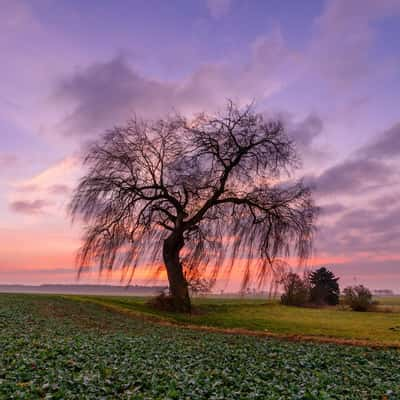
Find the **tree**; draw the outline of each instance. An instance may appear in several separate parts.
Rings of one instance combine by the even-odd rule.
[[[310,293],[311,295],[311,301],[318,304],[324,304],[335,305],[339,303],[339,296],[340,292],[338,282],[339,278],[336,278],[333,273],[324,267],[310,273],[309,279],[311,287]]]
[[[367,288],[362,285],[357,285],[359,286],[347,287],[343,290],[344,298],[344,303],[350,306],[351,309],[355,311],[362,311],[364,312],[369,310],[376,304],[373,300],[371,291]]]
[[[294,145],[279,122],[267,122],[249,106],[242,110],[229,101],[224,113],[211,116],[201,114],[190,120],[180,116],[169,117],[155,122],[136,119],[107,131],[101,139],[87,147],[84,160],[87,170],[74,192],[69,208],[72,218],[81,217],[86,224],[83,246],[77,256],[80,269],[98,265],[101,270],[122,269],[122,279],[130,281],[138,264],[152,264],[163,261],[167,274],[173,308],[187,313],[191,307],[187,280],[207,275],[213,284],[223,268],[227,274],[240,263],[244,267],[243,286],[247,285],[255,273],[260,283],[273,273],[276,259],[295,253],[301,262],[308,257],[311,246],[316,211],[309,188],[300,181],[279,183],[283,173],[288,174],[299,165]]]
[[[302,279],[298,274],[292,272],[288,272],[282,277],[281,283],[283,286],[284,292],[281,297],[281,303],[287,305],[302,306],[308,303],[310,295],[309,287],[308,283],[306,279]]]

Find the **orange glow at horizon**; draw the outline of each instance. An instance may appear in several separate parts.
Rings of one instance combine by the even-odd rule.
[[[68,235],[57,227],[48,228],[44,226],[40,229],[33,230],[28,226],[25,230],[9,229],[0,229],[0,284],[15,284],[69,283],[118,284],[126,284],[130,274],[128,270],[125,280],[121,281],[121,271],[117,270],[110,273],[105,272],[99,275],[95,269],[88,273],[82,273],[79,280],[77,279],[78,273],[75,263],[75,257],[81,242],[76,232],[69,231]],[[377,254],[357,253],[340,256],[320,253],[313,256],[307,261],[305,268],[311,269],[323,265],[330,267],[338,266],[363,260],[378,262],[382,262],[390,260],[395,261],[400,259],[400,254],[389,254],[381,255]],[[137,267],[131,284],[146,284],[150,285],[159,284],[165,285],[167,281],[165,268],[161,268],[156,275],[157,266]],[[228,276],[223,265],[216,287],[228,290],[240,288],[244,271],[246,260],[238,260],[233,271]],[[297,270],[298,261],[294,256],[286,260],[293,270]],[[257,286],[256,279],[252,279],[250,285]],[[372,279],[379,280],[377,275],[374,279],[372,274],[365,274]],[[271,280],[266,279],[266,287]],[[224,261],[229,264],[229,259]],[[351,270],[346,274],[351,275]],[[255,276],[257,271],[253,271]]]
[[[23,245],[0,233],[1,246],[0,251],[0,264],[1,284],[15,284],[20,283],[24,284],[61,283],[74,284],[72,283],[112,284],[123,285],[127,283],[127,279],[121,281],[121,270],[99,274],[96,270],[82,273],[78,280],[78,271],[75,265],[75,255],[80,242],[75,239],[60,241],[60,237],[52,239],[41,235],[34,241],[25,242]],[[151,285],[168,283],[165,269],[161,267],[156,275],[156,267],[146,266],[148,267],[138,267],[135,271],[131,285],[144,284]],[[239,288],[242,281],[246,260],[240,260],[229,276],[225,274],[223,267],[215,288],[222,289]],[[322,265],[333,266],[355,261],[351,256],[334,256],[324,255],[322,256],[315,256],[309,259],[305,268],[312,268]],[[367,258],[377,261],[382,260],[395,260],[400,259],[400,255],[393,254],[388,256],[371,255]],[[293,257],[287,260],[292,269],[296,270],[297,260]],[[257,285],[254,278],[250,286]],[[266,287],[272,281],[267,278]],[[129,278],[129,270],[125,278]]]

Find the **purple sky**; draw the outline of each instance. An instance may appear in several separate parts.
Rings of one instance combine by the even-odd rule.
[[[322,210],[315,246],[314,265],[326,264],[342,277],[342,284],[363,283],[373,288],[389,288],[400,292],[400,251],[398,243],[400,231],[400,108],[400,0],[367,0],[249,1],[241,0],[153,1],[0,0],[0,73],[2,84],[0,99],[0,283],[72,282],[75,276],[74,253],[79,244],[80,226],[71,226],[64,209],[80,171],[77,155],[83,143],[94,138],[115,123],[122,122],[134,113],[151,118],[175,111],[187,114],[220,109],[228,97],[243,105],[255,100],[257,110],[273,118],[281,118],[297,141],[304,163],[301,174],[316,187],[315,197]]]

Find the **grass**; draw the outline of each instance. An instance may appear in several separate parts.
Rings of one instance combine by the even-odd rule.
[[[195,300],[196,314],[191,315],[164,313],[151,309],[146,303],[148,299],[131,297],[82,296],[73,298],[80,301],[85,300],[112,307],[117,310],[134,312],[149,317],[154,317],[171,322],[228,329],[243,329],[286,336],[301,336],[321,338],[331,338],[366,343],[372,345],[395,346],[400,347],[400,312],[377,312],[359,313],[334,307],[320,309],[283,306],[274,301],[238,299],[204,298]],[[394,303],[395,299],[389,299],[387,304]]]
[[[139,318],[133,318],[92,302],[58,296],[20,295],[0,295],[0,399],[136,399],[192,400],[207,399],[320,400],[349,399],[356,400],[381,399],[394,400],[400,397],[400,354],[398,350],[389,349],[375,350],[363,347],[281,341],[256,337],[215,334],[158,325]],[[238,307],[235,301],[228,301],[221,308]],[[215,301],[205,301],[204,306],[214,308],[219,304]]]

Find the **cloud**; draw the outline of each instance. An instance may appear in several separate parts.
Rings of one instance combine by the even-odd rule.
[[[293,76],[289,67],[298,55],[288,49],[279,29],[275,29],[268,35],[257,39],[253,46],[250,59],[242,64],[232,63],[212,63],[201,65],[187,78],[174,82],[159,81],[145,77],[135,71],[123,56],[118,56],[106,62],[98,62],[83,68],[78,69],[72,74],[61,79],[53,92],[57,105],[69,110],[66,116],[57,127],[66,134],[81,136],[96,134],[124,121],[135,114],[145,118],[155,118],[174,111],[187,114],[218,109],[229,98],[242,104],[263,99],[280,90]]]
[[[382,256],[394,254],[400,258],[400,254],[398,244],[398,238],[400,234],[400,229],[398,222],[400,219],[400,209],[397,205],[395,208],[387,210],[380,208],[355,208],[343,214],[332,224],[320,226],[316,246],[318,250],[324,253],[345,255],[349,254],[355,257],[358,255],[378,255]]]
[[[52,195],[61,195],[66,194],[70,191],[70,187],[66,184],[56,183],[59,178],[58,172],[55,169],[59,167],[52,166],[38,175],[23,182],[16,185],[14,190],[19,193],[28,193],[28,194],[41,192],[46,193]],[[66,179],[69,174],[68,168],[65,172]],[[50,182],[48,186],[46,186],[46,182]]]
[[[371,55],[370,51],[377,35],[377,33],[372,23],[386,16],[391,16],[400,13],[400,2],[396,0],[383,0],[379,1],[373,0],[331,0],[326,3],[325,11],[315,20],[315,27],[314,38],[309,50],[309,58],[312,62],[312,69],[319,72],[323,77],[331,80],[342,87],[353,84],[363,78],[377,72],[377,68],[387,67],[382,62],[378,63],[371,62]]]
[[[283,89],[301,75],[303,71],[304,61],[304,54],[289,48],[281,30],[280,25],[275,25],[268,35],[259,36],[254,42],[252,46],[252,57],[243,72],[242,77],[240,74],[235,76],[235,80],[240,76],[240,80],[244,79],[244,87],[248,88],[251,92],[258,93],[266,97]]]
[[[232,4],[232,0],[207,0],[207,7],[210,14],[213,18],[218,19],[228,14],[230,10]]]
[[[48,202],[40,199],[30,201],[26,200],[20,200],[14,201],[10,203],[10,207],[14,212],[24,214],[31,215],[40,214],[44,212],[44,208],[49,204]]]
[[[122,57],[117,57],[108,62],[102,63],[96,63],[83,70],[79,70],[70,77],[62,80],[55,92],[56,98],[63,100],[71,100],[77,105],[61,125],[67,125],[67,132],[73,134],[88,134],[104,129],[117,122],[123,122],[129,114],[136,112],[147,114],[151,113],[155,114],[165,110],[165,100],[173,93],[173,89],[164,84],[141,77],[131,69]]]
[[[316,142],[317,138],[321,137],[324,131],[324,122],[320,116],[315,113],[311,113],[301,119],[297,119],[293,113],[281,110],[276,112],[277,111],[264,110],[263,115],[265,120],[279,120],[283,125],[288,136],[293,140],[300,157],[304,161],[319,161],[322,157],[326,158],[328,154],[328,150],[320,148]]]
[[[396,0],[382,0],[378,1],[374,0],[354,0],[350,1],[346,0],[329,0],[323,14],[318,19],[318,23],[324,25],[328,28],[341,27],[349,27],[353,22],[358,21],[362,23],[384,17],[388,15],[395,14],[400,12],[400,3]]]
[[[347,159],[327,169],[320,176],[310,175],[305,177],[306,182],[315,187],[317,194],[324,196],[333,194],[338,195],[352,195],[352,196],[374,190],[384,190],[389,188],[393,191],[396,186],[400,184],[399,165],[400,157],[400,124],[399,122],[356,151]],[[379,201],[387,203],[388,197],[392,198],[391,194],[386,193]]]
[[[0,172],[11,167],[16,165],[18,160],[16,155],[14,154],[4,153],[0,153]]]
[[[393,168],[383,163],[374,160],[364,159],[351,159],[345,161],[325,170],[322,174],[317,177],[313,176],[309,176],[304,179],[315,188],[318,194],[326,195],[331,194],[337,195],[346,194],[355,194],[361,191],[365,191],[378,188],[391,182],[394,174]]]
[[[12,190],[9,193],[8,200],[10,209],[16,213],[28,215],[40,215],[44,214],[52,216],[52,225],[58,219],[64,220],[66,203],[70,189],[77,182],[80,172],[78,168],[79,164],[77,158],[70,156],[48,167],[39,173],[30,178],[15,183],[11,186]],[[47,221],[43,221],[44,226]]]
[[[1,101],[2,105],[13,110],[14,111],[21,111],[22,109],[21,105],[18,104],[9,99],[2,96],[0,98],[0,103]]]
[[[391,191],[391,193],[385,194],[371,201],[371,203],[374,207],[386,209],[394,207],[399,203],[400,196],[400,192],[395,192]]]
[[[45,190],[47,193],[47,188],[56,185],[65,185],[65,181],[72,182],[75,180],[78,171],[79,161],[77,157],[73,156],[69,156],[52,165],[51,165],[39,173],[30,178],[16,184],[15,186],[18,191],[34,191]]]
[[[303,120],[296,124],[292,124],[289,128],[291,136],[296,140],[296,144],[302,147],[307,147],[311,146],[312,142],[322,133],[323,127],[323,123],[322,119],[318,116],[314,114],[311,114]]]
[[[400,123],[398,123],[388,129],[381,134],[371,143],[366,146],[359,151],[363,154],[367,157],[381,159],[385,159],[400,156]]]
[[[400,182],[398,170],[399,166],[399,123],[378,136],[369,143],[353,153],[350,158],[341,162],[326,170],[318,176],[308,177],[308,182],[315,186],[317,197],[321,200],[330,199],[334,196],[348,196],[341,199],[345,202],[322,206],[322,215],[330,218],[320,220],[316,244],[316,251],[323,254],[348,256],[356,260],[363,260],[378,257],[383,261],[395,257],[400,260],[400,254],[398,245],[400,213],[400,209],[398,199]]]
[[[365,285],[371,289],[391,289],[398,293],[400,292],[400,287],[398,277],[398,270],[400,263],[400,257],[392,259],[380,260],[366,257],[348,262],[338,263],[330,267],[336,275],[340,277],[339,285],[343,288],[349,285],[361,284]]]
[[[60,195],[64,195],[70,192],[70,188],[68,185],[62,184],[55,184],[48,187],[48,190],[49,194]]]
[[[76,276],[77,270],[76,268],[54,268],[48,269],[34,268],[36,269],[28,268],[14,268],[8,269],[2,268],[1,273],[3,275],[25,274],[29,276],[30,275],[34,274],[35,275],[39,275],[43,274],[47,275],[52,274],[50,275],[66,274],[74,276]]]
[[[339,203],[330,203],[328,204],[327,204],[320,206],[320,214],[323,216],[328,216],[336,215],[346,210],[346,208],[343,204]]]
[[[39,23],[37,19],[34,15],[33,11],[30,7],[25,1],[17,0],[13,0],[12,2],[8,2],[6,6],[3,4],[2,8],[2,12],[0,14],[0,29],[2,33],[6,32],[9,34],[14,33],[25,33],[28,29],[39,28]]]
[[[36,191],[40,189],[39,188],[38,185],[34,184],[30,184],[25,183],[21,184],[20,184],[15,188],[17,192],[24,193],[31,193]]]

